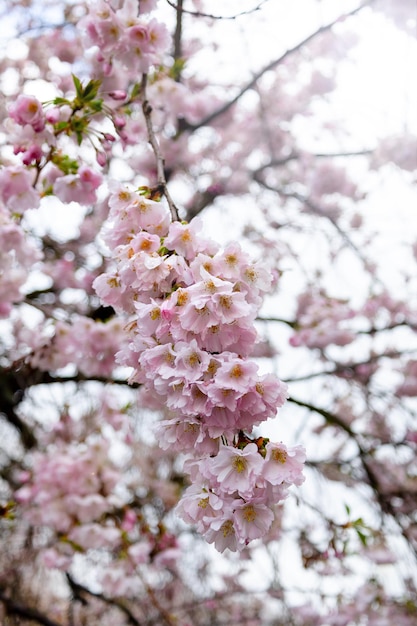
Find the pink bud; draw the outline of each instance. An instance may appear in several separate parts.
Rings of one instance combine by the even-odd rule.
[[[115,126],[117,129],[121,129],[126,125],[126,121],[124,117],[120,115],[113,117],[113,122]]]
[[[106,165],[107,159],[106,155],[104,152],[98,151],[96,153],[96,159],[99,165],[103,167]]]
[[[109,95],[112,99],[117,100],[125,100],[127,96],[126,92],[122,90],[115,90],[111,92],[110,91]]]

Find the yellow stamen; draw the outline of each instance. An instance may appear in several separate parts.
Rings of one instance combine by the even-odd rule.
[[[187,242],[192,240],[189,230],[184,230],[182,234],[181,235],[181,239],[183,242]]]
[[[256,390],[259,394],[259,395],[263,396],[264,394],[264,386],[262,384],[258,382],[255,386]]]
[[[149,240],[145,239],[146,240],[143,240],[141,244],[140,249],[145,251],[150,249],[151,245],[151,242]]]
[[[129,192],[125,190],[121,190],[118,194],[118,196],[119,200],[123,201],[127,201],[130,200],[131,196],[130,192]]]
[[[245,520],[249,522],[253,522],[256,519],[257,515],[256,511],[252,505],[248,505],[250,506],[245,507],[243,511],[243,516]]]
[[[253,282],[255,281],[257,277],[257,273],[255,269],[252,267],[250,267],[246,269],[244,273],[246,278],[250,281]]]
[[[232,300],[231,296],[226,295],[222,295],[221,297],[220,295],[219,302],[220,306],[224,308],[229,310],[232,306]]]
[[[273,449],[271,455],[271,459],[282,464],[284,464],[287,460],[288,456],[286,451],[285,450],[277,449]]]
[[[116,277],[112,277],[107,280],[107,284],[112,288],[120,287],[119,286],[120,284],[118,279]]]
[[[236,365],[230,370],[229,374],[231,378],[238,378],[242,377],[243,373],[242,369],[240,365]]]
[[[226,263],[231,266],[235,266],[238,262],[238,259],[236,255],[234,254],[227,254],[225,258]]]
[[[200,360],[199,355],[195,352],[191,354],[190,354],[187,359],[188,364],[192,367],[195,367],[199,365],[200,364]]]
[[[212,279],[209,280],[205,281],[205,283],[204,285],[206,290],[211,293],[215,293],[216,291],[216,287]]]
[[[221,529],[223,533],[223,536],[226,537],[234,533],[234,529],[233,524],[231,520],[227,520],[222,526]]]
[[[235,456],[232,463],[235,470],[239,473],[241,473],[246,469],[247,465],[247,461],[246,459],[239,456]]]
[[[188,299],[188,293],[181,289],[178,289],[177,294],[177,304],[178,306],[182,306],[187,303]]]

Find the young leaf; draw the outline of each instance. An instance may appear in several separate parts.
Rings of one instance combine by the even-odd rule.
[[[72,73],[72,77],[76,92],[76,95],[79,100],[82,100],[83,98],[83,89],[82,84],[78,77],[77,77],[73,74]]]
[[[96,96],[101,85],[101,80],[90,80],[89,82],[83,90],[81,99],[85,102],[87,102],[93,100]]]

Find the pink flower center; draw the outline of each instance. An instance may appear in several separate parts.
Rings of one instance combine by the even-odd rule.
[[[248,522],[252,522],[256,519],[257,515],[256,511],[252,505],[250,505],[244,508],[243,515],[244,519]]]
[[[182,233],[181,238],[181,239],[183,242],[187,242],[191,241],[191,236],[189,231],[187,230],[186,230]]]
[[[190,367],[194,368],[199,366],[201,362],[199,356],[196,352],[194,352],[188,356],[187,361]]]
[[[225,259],[226,263],[231,266],[233,267],[234,266],[237,264],[238,260],[237,256],[234,254],[228,254]]]
[[[107,280],[108,285],[112,288],[116,288],[120,286],[120,284],[117,278],[113,277],[112,277]]]
[[[288,456],[286,452],[286,451],[279,449],[274,449],[272,452],[271,456],[272,460],[273,460],[282,464],[284,464],[287,460]]]
[[[232,304],[232,300],[231,296],[227,295],[221,295],[219,299],[219,303],[221,307],[228,310],[231,308]]]
[[[205,290],[211,293],[215,293],[216,291],[216,287],[213,281],[211,280],[207,280],[204,284]]]
[[[177,304],[178,306],[182,306],[187,303],[188,299],[188,293],[183,290],[179,289],[177,293],[178,293],[177,298]]]
[[[242,369],[240,365],[235,365],[230,371],[230,377],[238,379],[239,378],[243,375]]]
[[[234,533],[234,529],[233,524],[231,520],[227,520],[222,526],[221,529],[223,533],[223,536],[226,537]]]
[[[232,463],[234,468],[238,473],[242,473],[246,468],[247,467],[247,463],[246,459],[238,456],[235,456]]]

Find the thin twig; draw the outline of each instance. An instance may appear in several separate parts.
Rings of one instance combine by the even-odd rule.
[[[254,13],[260,10],[261,8],[268,0],[262,0],[255,8],[244,11],[240,13],[229,16],[224,16],[211,14],[199,11],[186,10],[181,7],[181,12],[188,14],[194,17],[203,17],[212,19],[217,20],[234,20],[242,16],[249,15]],[[182,0],[178,0],[178,3],[176,4],[171,0],[166,0],[169,5],[178,11],[179,6],[182,5]]]
[[[157,171],[157,185],[161,193],[165,196],[171,213],[172,221],[179,221],[179,217],[178,210],[171,197],[167,187],[164,166],[164,159],[161,153],[159,144],[154,131],[152,121],[152,108],[147,98],[146,92],[147,84],[147,74],[143,74],[141,84],[142,108],[145,119],[147,129],[148,139],[154,153],[156,159]]]
[[[297,52],[319,35],[331,30],[336,24],[343,21],[349,17],[353,16],[364,8],[371,5],[376,0],[366,0],[362,5],[351,11],[340,16],[328,24],[321,27],[293,47],[289,49],[279,57],[271,62],[256,73],[248,83],[240,90],[236,96],[195,124],[186,123],[184,127],[188,130],[194,131],[209,124],[215,119],[225,113],[235,104],[236,104],[247,91],[255,87],[256,83],[268,72],[274,69],[280,64],[284,62],[288,57]]]
[[[288,162],[302,158],[303,155],[294,151],[284,157],[276,159],[272,159],[257,168],[252,174],[255,176],[267,169],[277,167],[281,167],[287,164]],[[312,153],[307,156],[315,158],[323,159],[330,158],[328,159],[361,156],[369,156],[375,151],[371,149],[363,149],[365,150],[328,153]]]
[[[173,616],[162,606],[157,597],[157,595],[150,585],[146,582],[142,574],[138,572],[140,578],[149,597],[152,604],[159,614],[161,619],[166,626],[176,626],[177,622],[176,618]]]
[[[294,191],[288,191],[273,186],[264,181],[259,174],[254,173],[253,178],[256,182],[265,188],[276,193],[283,198],[288,199],[293,199],[306,206],[312,214],[325,218],[330,222],[347,246],[353,250],[366,269],[369,265],[369,262],[360,250],[343,229],[342,229],[334,218],[326,213],[323,209],[310,199]],[[375,275],[374,279],[376,282],[380,282],[378,278]]]

